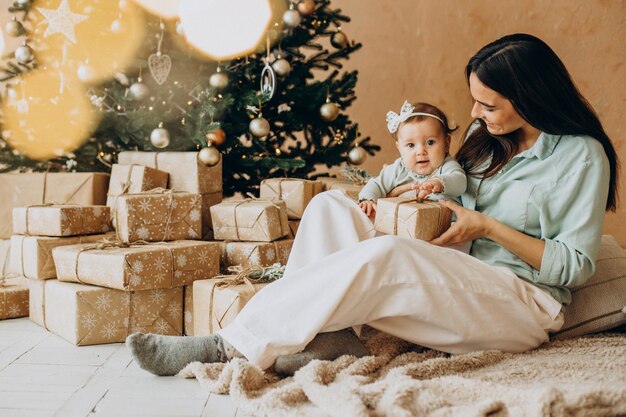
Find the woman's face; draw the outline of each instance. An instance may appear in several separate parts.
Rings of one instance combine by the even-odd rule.
[[[496,135],[502,135],[507,134],[529,125],[519,114],[508,99],[485,85],[479,80],[475,73],[471,73],[469,79],[470,92],[474,100],[474,105],[471,112],[471,116],[477,119],[481,119],[485,121],[489,133]]]

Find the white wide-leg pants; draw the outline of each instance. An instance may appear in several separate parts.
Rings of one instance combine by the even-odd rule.
[[[459,251],[435,246],[422,241],[394,236],[376,237],[372,222],[361,211],[355,201],[337,190],[319,194],[311,202],[304,213],[283,278],[265,287],[249,302],[234,321],[218,333],[249,360],[264,369],[270,367],[278,356],[300,352],[318,333],[333,331],[364,324],[417,344],[450,353],[463,353],[478,350],[497,349],[509,352],[520,352],[536,347],[548,339],[547,332],[559,329],[562,325],[561,304],[546,292],[519,278],[506,268],[492,266]]]

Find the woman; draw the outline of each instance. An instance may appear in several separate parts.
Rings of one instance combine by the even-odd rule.
[[[416,344],[451,353],[490,349],[518,352],[534,348],[547,340],[549,332],[558,330],[563,324],[562,306],[571,302],[570,289],[593,275],[605,210],[616,210],[618,163],[614,148],[592,108],[579,93],[559,58],[544,42],[530,35],[516,34],[499,39],[481,49],[468,63],[465,74],[475,103],[471,114],[476,120],[456,157],[468,173],[468,190],[462,197],[463,207],[450,202],[442,202],[456,214],[457,221],[448,231],[430,243],[393,236],[376,237],[371,223],[355,202],[338,192],[325,192],[314,199],[305,212],[284,277],[257,294],[230,325],[212,336],[189,338],[134,334],[126,342],[141,367],[159,375],[174,374],[191,361],[215,362],[242,355],[263,369],[276,363],[289,373],[315,355],[329,359],[342,353],[365,354],[356,337],[346,332],[330,333],[363,323]],[[473,240],[471,256],[444,247]],[[312,339],[311,347],[322,349],[306,357],[289,355],[302,350]]]

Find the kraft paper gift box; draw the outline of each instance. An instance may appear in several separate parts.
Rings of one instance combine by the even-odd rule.
[[[22,317],[27,317],[29,314],[29,290],[27,287],[20,285],[16,285],[0,280],[0,320]]]
[[[289,226],[290,232],[288,236],[290,238],[295,238],[295,236],[299,227],[300,221],[298,220],[289,220],[288,224]]]
[[[382,233],[407,237],[429,241],[439,236],[450,227],[452,212],[438,203],[426,200],[419,202],[413,199],[400,197],[382,198],[377,201],[377,208],[374,226],[376,230]]]
[[[169,174],[152,168],[134,164],[129,165],[117,164],[113,164],[106,203],[107,206],[115,209],[117,197],[124,194],[144,192],[156,188],[167,188]]]
[[[224,240],[266,242],[277,240],[289,234],[289,229],[285,202],[280,200],[271,201],[267,200],[229,200],[210,207],[213,224],[214,240]]]
[[[222,192],[222,164],[221,159],[218,164],[212,167],[208,167],[198,160],[198,152],[148,152],[127,151],[118,153],[118,163],[123,164],[136,164],[149,167],[169,173],[169,188],[173,190],[199,194],[208,193]]]
[[[282,239],[271,242],[225,242],[221,243],[222,249],[222,254],[221,261],[222,271],[227,271],[229,266],[240,266],[244,268],[255,265],[262,266],[270,266],[276,263],[286,265],[293,243],[293,239]]]
[[[323,184],[318,181],[313,181],[301,179],[283,178],[274,178],[263,180],[260,185],[260,199],[281,200],[285,201],[287,209],[287,214],[289,219],[300,219],[306,207],[314,196],[323,191]]]
[[[14,233],[12,229],[12,209],[16,207],[23,207],[41,204],[52,204],[105,205],[109,174],[99,173],[22,173],[19,174],[0,174],[0,229],[0,239],[8,239]]]
[[[48,279],[56,277],[56,270],[52,254],[52,250],[56,247],[84,243],[90,243],[105,240],[115,240],[115,233],[108,233],[106,234],[100,234],[70,237],[53,237],[35,236],[13,235],[11,239],[10,262],[10,272],[15,273],[30,279]]]
[[[358,200],[359,193],[363,187],[363,185],[359,185],[348,181],[336,178],[322,177],[317,179],[317,180],[323,184],[324,191],[341,190],[345,192],[351,199]]]
[[[202,240],[213,240],[214,238],[213,228],[210,207],[214,205],[218,204],[222,202],[223,198],[222,192],[217,192],[215,193],[208,193],[202,194]]]
[[[238,314],[252,297],[259,291],[268,284],[266,283],[257,283],[249,285],[245,284],[232,286],[222,287],[218,284],[223,279],[211,279],[205,280],[195,281],[193,285],[193,322],[194,336],[204,336],[209,335],[231,323]]]
[[[148,241],[169,241],[185,239],[200,239],[202,231],[202,200],[200,195],[196,194],[172,192],[164,189],[162,193],[149,193],[129,194],[118,197],[116,212],[116,229],[118,238],[124,242],[131,242],[139,240]]]
[[[127,291],[177,287],[191,284],[195,280],[209,278],[219,274],[220,248],[218,243],[186,240],[151,244],[132,245],[128,247],[118,247],[113,243],[109,245],[88,244],[64,246],[53,249],[53,254],[58,280],[68,282],[77,282]]]
[[[183,288],[179,288],[138,291],[123,291],[87,285],[48,280],[49,281],[38,281],[44,284],[39,286],[40,293],[35,297],[43,302],[37,307],[44,310],[39,317],[42,326],[78,346],[124,342],[127,336],[133,332],[154,333],[166,335],[182,335]]]
[[[107,233],[110,229],[110,208],[106,206],[83,206],[61,205],[53,205],[49,206],[37,206],[13,208],[13,229],[16,234],[23,234],[43,236],[71,236],[101,233]]]
[[[183,334],[186,336],[194,336],[193,321],[193,284],[182,287],[184,291],[183,316]]]

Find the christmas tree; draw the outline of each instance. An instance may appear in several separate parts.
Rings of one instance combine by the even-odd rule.
[[[223,160],[225,195],[256,190],[261,179],[273,177],[312,178],[319,174],[318,168],[338,166],[347,161],[357,165],[380,149],[359,133],[358,125],[352,122],[345,111],[355,99],[356,71],[342,72],[342,62],[362,46],[348,38],[340,26],[350,20],[326,0],[279,1],[271,3],[271,19],[257,46],[241,56],[219,61],[198,55],[186,40],[184,20],[169,20],[147,13],[125,0],[116,3],[110,0],[16,0],[9,10],[16,17],[6,26],[6,33],[26,40],[2,65],[7,90],[3,98],[3,136],[0,140],[0,171],[108,171],[119,152],[126,150],[200,151],[199,158],[209,166]],[[46,154],[38,145],[32,153],[22,145],[47,138],[29,137],[20,139],[16,128],[32,121],[26,116],[38,109],[35,88],[28,89],[27,74],[43,70],[59,84],[61,92],[86,95],[95,116],[86,141],[62,146]],[[146,28],[134,57],[121,68],[117,62],[109,62],[109,80],[102,80],[97,63],[103,58],[88,47],[91,39],[84,33],[100,25],[112,44],[115,39],[133,39],[133,25]],[[120,54],[103,52],[112,61],[127,53],[129,40],[119,44]],[[54,132],[48,123],[45,130],[32,128],[32,132]],[[62,101],[51,92],[45,99],[54,102]],[[74,104],[70,112],[80,114]]]

